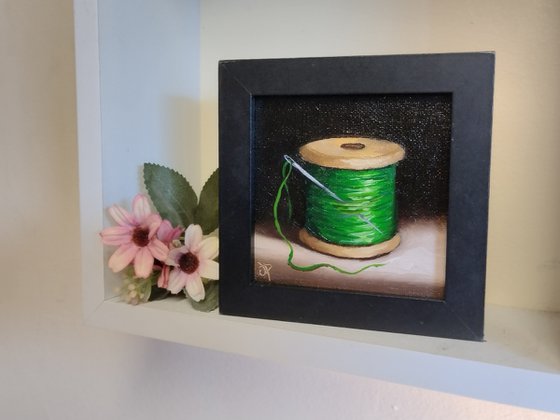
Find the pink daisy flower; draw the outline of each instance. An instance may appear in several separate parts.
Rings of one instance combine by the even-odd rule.
[[[168,276],[167,289],[175,294],[185,288],[189,296],[197,302],[204,299],[205,295],[205,291],[202,278],[213,280],[217,280],[219,273],[219,266],[217,262],[213,261],[218,255],[218,238],[211,236],[203,238],[202,230],[199,225],[190,225],[185,232],[184,246],[170,250],[168,257],[165,263],[173,267]]]
[[[157,213],[152,213],[147,196],[139,194],[134,197],[132,204],[132,214],[121,207],[116,205],[109,208],[109,213],[119,226],[108,227],[100,233],[103,243],[107,245],[119,246],[108,262],[109,267],[115,272],[120,271],[133,262],[136,277],[147,278],[153,270],[154,258],[164,262],[167,257],[169,250],[168,246],[158,239],[156,234],[163,220]]]

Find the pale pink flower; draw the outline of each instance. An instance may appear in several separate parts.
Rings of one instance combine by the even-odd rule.
[[[218,238],[213,236],[203,238],[202,230],[199,225],[190,225],[185,232],[184,246],[170,250],[168,257],[165,263],[173,267],[169,275],[167,289],[175,294],[185,288],[189,296],[197,302],[205,298],[205,291],[202,278],[213,280],[217,280],[219,273],[219,266],[217,262],[213,261],[218,255]]]
[[[121,207],[116,205],[109,208],[109,213],[118,225],[104,229],[100,234],[104,244],[119,246],[110,258],[108,262],[109,267],[115,272],[120,271],[133,262],[136,277],[147,278],[153,270],[154,258],[164,262],[167,257],[169,249],[161,240],[157,238],[156,233],[162,223],[161,217],[156,213],[152,213],[147,196],[139,194],[134,197],[132,205],[132,214]]]

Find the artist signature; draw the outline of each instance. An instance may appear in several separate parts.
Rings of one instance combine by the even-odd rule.
[[[272,265],[267,263],[262,263],[258,261],[257,262],[257,273],[256,273],[258,277],[266,279],[269,283],[271,281],[271,277],[270,276],[272,268]]]

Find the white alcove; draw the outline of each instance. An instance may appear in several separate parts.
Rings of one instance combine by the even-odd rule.
[[[217,63],[219,59],[431,52],[399,49],[389,42],[382,44],[376,41],[390,24],[364,29],[364,16],[341,1],[330,1],[322,21],[314,20],[321,2],[230,2],[185,0],[162,0],[155,2],[137,2],[130,0],[75,0],[75,10],[83,283],[84,314],[88,323],[109,329],[211,349],[299,365],[311,366],[525,407],[560,412],[560,313],[547,311],[549,304],[533,310],[519,308],[517,301],[508,306],[487,304],[485,332],[486,341],[482,343],[243,318],[196,312],[183,300],[171,299],[134,306],[120,302],[114,291],[120,278],[105,267],[109,251],[103,249],[98,233],[108,222],[106,210],[113,203],[128,205],[132,197],[141,189],[141,167],[144,162],[157,162],[174,168],[183,173],[198,191],[217,163]],[[492,50],[492,45],[470,45],[458,43],[455,50]],[[343,35],[336,31],[336,23],[357,21],[355,26],[345,25]],[[373,15],[383,12],[372,2],[370,6],[359,3]],[[487,278],[489,285],[498,284],[502,279]],[[497,49],[498,67],[501,52]]]

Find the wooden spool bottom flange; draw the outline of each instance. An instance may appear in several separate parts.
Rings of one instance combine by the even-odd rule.
[[[346,246],[329,243],[315,237],[304,228],[299,231],[299,239],[310,248],[322,253],[344,258],[361,259],[371,258],[389,253],[395,249],[400,243],[400,235],[397,233],[389,240],[374,245],[366,246]]]

